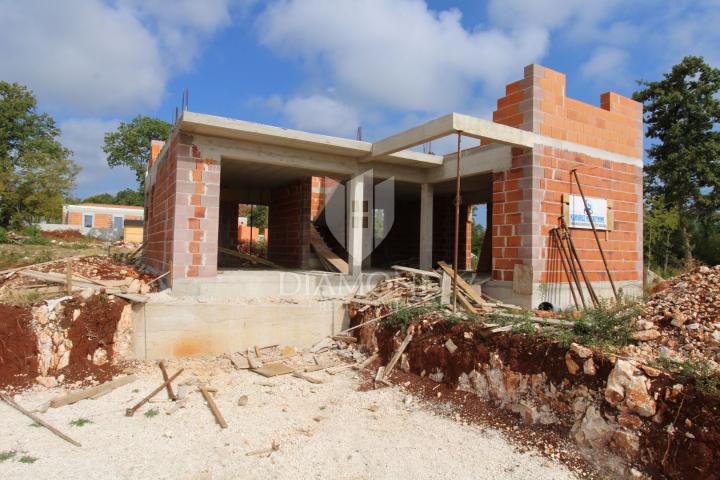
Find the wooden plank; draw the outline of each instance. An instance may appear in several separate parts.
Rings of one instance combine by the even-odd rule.
[[[458,283],[458,287],[462,289],[468,296],[468,297],[479,305],[486,303],[479,294],[474,290],[470,284],[468,284],[458,273],[457,279]],[[449,276],[453,277],[454,271],[451,267],[444,262],[440,261],[439,260],[438,264],[444,272],[445,271]]]
[[[446,305],[450,303],[451,297],[451,293],[452,287],[451,289],[452,282],[451,278],[443,269],[442,276],[440,284],[441,286],[441,301],[440,299],[442,305]]]
[[[349,271],[348,263],[337,255],[332,249],[330,249],[318,232],[314,224],[310,223],[310,244],[322,262],[331,265],[334,270],[340,273],[347,274]]]
[[[399,271],[410,273],[416,275],[428,276],[429,277],[439,279],[441,275],[436,272],[418,269],[413,268],[409,267],[394,265],[396,266],[392,266],[392,269]]]
[[[412,339],[413,335],[412,333],[408,333],[396,352],[386,367],[382,377],[383,378],[387,377],[391,373],[401,356],[404,351]]]
[[[464,290],[462,290],[458,292],[458,300],[462,306],[465,310],[472,314],[477,314],[477,311],[469,301],[464,294]]]
[[[320,384],[324,383],[322,380],[311,376],[305,375],[304,373],[297,371],[296,371],[292,373],[293,376],[307,381],[314,384]]]
[[[57,408],[75,403],[81,400],[92,398],[97,398],[115,389],[133,382],[138,378],[134,375],[130,375],[121,377],[94,387],[74,392],[55,398],[50,401],[50,408]]]
[[[254,264],[258,264],[266,266],[277,269],[283,268],[274,263],[268,260],[258,256],[241,252],[223,247],[218,247],[218,252],[222,253],[242,259]]]
[[[223,428],[228,428],[228,425],[216,404],[211,393],[214,390],[204,387],[200,387],[200,390],[203,396],[215,418],[219,425]]]
[[[260,368],[250,370],[252,371],[266,377],[271,377],[294,373],[295,369],[281,363],[276,363],[272,364],[266,365]]]
[[[0,399],[32,420],[39,425],[43,426],[62,439],[76,446],[81,447],[82,445],[78,442],[63,433],[45,421],[43,419],[27,410],[18,404],[11,398],[4,394],[0,394]]]

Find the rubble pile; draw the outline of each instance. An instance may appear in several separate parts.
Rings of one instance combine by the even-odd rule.
[[[708,362],[716,371],[720,362],[720,265],[713,267],[701,266],[685,274],[662,283],[645,305],[637,323],[637,331],[633,337],[640,345],[629,347],[625,353],[642,361],[651,361],[658,358],[681,362],[686,360]]]

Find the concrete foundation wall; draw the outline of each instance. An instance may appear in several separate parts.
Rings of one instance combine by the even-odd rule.
[[[134,326],[133,345],[136,358],[148,360],[209,354],[217,354],[244,351],[257,345],[261,346],[274,344],[287,345],[303,348],[309,347],[326,336],[339,332],[347,325],[344,307],[341,302],[329,301],[310,301],[296,304],[280,303],[251,304],[223,303],[200,303],[194,300],[166,303],[148,303],[134,306]]]

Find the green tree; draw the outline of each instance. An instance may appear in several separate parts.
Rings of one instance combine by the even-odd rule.
[[[139,115],[128,123],[122,122],[116,130],[105,134],[103,149],[107,156],[107,162],[110,167],[127,166],[135,172],[140,191],[144,190],[145,173],[150,153],[150,140],[167,140],[172,129],[172,125],[160,119]]]
[[[115,195],[108,193],[104,193],[98,194],[88,197],[83,200],[84,203],[98,203],[116,205],[144,206],[144,196],[140,191],[128,188],[120,191]]]
[[[667,275],[670,258],[673,253],[672,236],[677,232],[680,221],[677,209],[670,209],[666,208],[662,197],[656,197],[649,202],[645,207],[644,220],[644,238],[645,258],[649,266],[662,267],[664,275]]]
[[[689,226],[691,217],[712,214],[720,205],[720,132],[717,128],[720,117],[720,101],[717,96],[720,89],[720,70],[707,65],[702,57],[688,56],[664,75],[662,80],[651,82],[639,81],[644,88],[633,95],[635,99],[644,103],[644,113],[648,137],[655,140],[647,152],[652,162],[645,167],[645,190],[649,199],[662,198],[667,209],[677,210],[679,217],[678,231],[683,258],[687,264],[692,260],[692,240]]]
[[[37,113],[37,102],[32,92],[22,85],[0,81],[0,225],[5,226],[9,225],[18,226],[43,219],[60,219],[62,203],[72,190],[79,168],[70,157],[72,152],[61,145],[57,138],[61,134],[53,118],[46,113]]]

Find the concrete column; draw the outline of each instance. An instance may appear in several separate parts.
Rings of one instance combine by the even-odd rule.
[[[428,269],[432,268],[432,253],[433,231],[433,185],[425,183],[421,185],[420,202],[420,231],[419,264],[420,269]]]
[[[347,238],[347,244],[349,269],[349,273],[354,276],[360,275],[362,270],[363,252],[363,234],[369,220],[369,213],[364,207],[364,193],[365,183],[363,174],[359,174],[349,180],[348,197],[347,227],[348,231]]]

